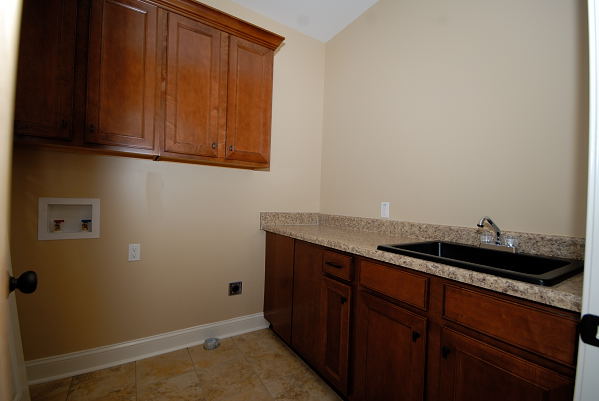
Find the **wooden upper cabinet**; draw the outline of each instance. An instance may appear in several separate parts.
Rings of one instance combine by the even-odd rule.
[[[224,91],[225,82],[221,82],[221,36],[221,31],[191,19],[169,12],[168,19],[168,60],[166,118],[165,137],[161,154],[167,154],[196,156],[217,157],[219,143],[219,118],[224,111],[220,101],[220,93]]]
[[[53,139],[68,140],[72,138],[73,96],[76,32],[77,0],[24,0],[23,5],[15,107],[15,134],[20,135]]]
[[[92,5],[90,27],[90,38],[88,58],[88,81],[85,141],[89,143],[119,146],[150,152],[154,149],[155,129],[154,117],[157,111],[156,93],[157,71],[157,6],[138,0],[93,0]]]
[[[270,140],[272,89],[273,57],[273,50],[231,35],[229,44],[227,116],[226,159],[231,160],[268,164],[270,155]]]
[[[263,168],[269,166],[273,54],[284,38],[203,4],[187,0],[24,0],[15,110],[15,131],[18,142],[72,148],[169,160],[178,160],[247,168]]]

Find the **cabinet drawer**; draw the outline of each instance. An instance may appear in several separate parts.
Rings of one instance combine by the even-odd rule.
[[[363,286],[406,303],[425,310],[427,309],[428,278],[386,266],[366,261],[362,261],[360,267],[360,284]]]
[[[571,365],[575,364],[577,337],[577,319],[574,317],[526,305],[451,285],[444,285],[444,300],[443,317],[449,320],[463,325],[508,343],[542,355],[551,359]]]
[[[322,261],[322,271],[329,274],[340,278],[347,281],[351,281],[353,277],[352,257],[330,251],[324,251]]]

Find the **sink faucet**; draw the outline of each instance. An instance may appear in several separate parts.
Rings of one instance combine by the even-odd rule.
[[[489,223],[495,232],[496,236],[496,245],[500,245],[501,244],[501,240],[500,238],[501,234],[501,230],[499,228],[493,221],[490,217],[486,216],[482,217],[477,225],[477,226],[481,228],[484,226],[485,221]]]

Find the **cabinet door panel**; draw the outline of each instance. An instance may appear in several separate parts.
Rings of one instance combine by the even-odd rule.
[[[295,248],[294,263],[293,296],[292,343],[295,350],[315,367],[320,366],[321,354],[321,336],[320,319],[321,307],[320,303],[321,295],[321,273],[322,253],[319,247],[300,241],[296,241]]]
[[[573,383],[572,379],[562,376],[555,372],[471,338],[450,329],[444,328],[442,334],[442,356],[440,378],[440,387],[442,400],[453,401],[483,400],[488,401],[501,401],[506,400],[515,401],[550,400],[554,401],[563,400],[571,400],[573,393]]]
[[[217,157],[218,144],[219,95],[221,31],[177,14],[169,13],[168,44],[168,69],[166,131],[164,149],[167,152],[199,156]]]
[[[75,45],[77,4],[77,0],[27,0],[23,2],[22,22],[15,106],[15,124],[16,134],[21,135],[68,140],[72,135],[73,91],[74,83]]]
[[[270,133],[271,119],[273,51],[264,47],[233,36],[230,37],[227,111],[226,159],[263,163],[268,163],[270,151]]]
[[[355,399],[373,401],[422,401],[424,394],[426,327],[426,318],[415,314],[372,295],[360,291],[356,318],[357,332],[357,343],[355,361]]]
[[[291,332],[292,310],[294,241],[292,238],[267,232],[266,237],[265,274],[264,315],[265,319],[271,323],[271,328],[288,343],[291,343]]]
[[[139,0],[94,0],[92,6],[88,70],[87,125],[86,142],[107,145],[121,145],[135,148],[154,149],[154,119],[156,111],[156,91],[157,10],[155,6]]]
[[[349,327],[351,296],[351,286],[340,283],[327,277],[323,277],[322,282],[322,292],[321,296],[322,308],[322,313],[321,311],[323,332],[322,336],[323,342],[321,354],[323,358],[322,363],[322,372],[341,393],[347,394],[347,382],[349,347]]]

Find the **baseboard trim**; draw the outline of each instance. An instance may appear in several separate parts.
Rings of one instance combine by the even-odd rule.
[[[262,313],[258,313],[179,330],[121,343],[60,355],[28,361],[25,362],[29,384],[37,384],[72,376],[125,363],[203,343],[206,338],[213,337],[224,338],[262,329],[268,327],[268,323],[264,318]]]

